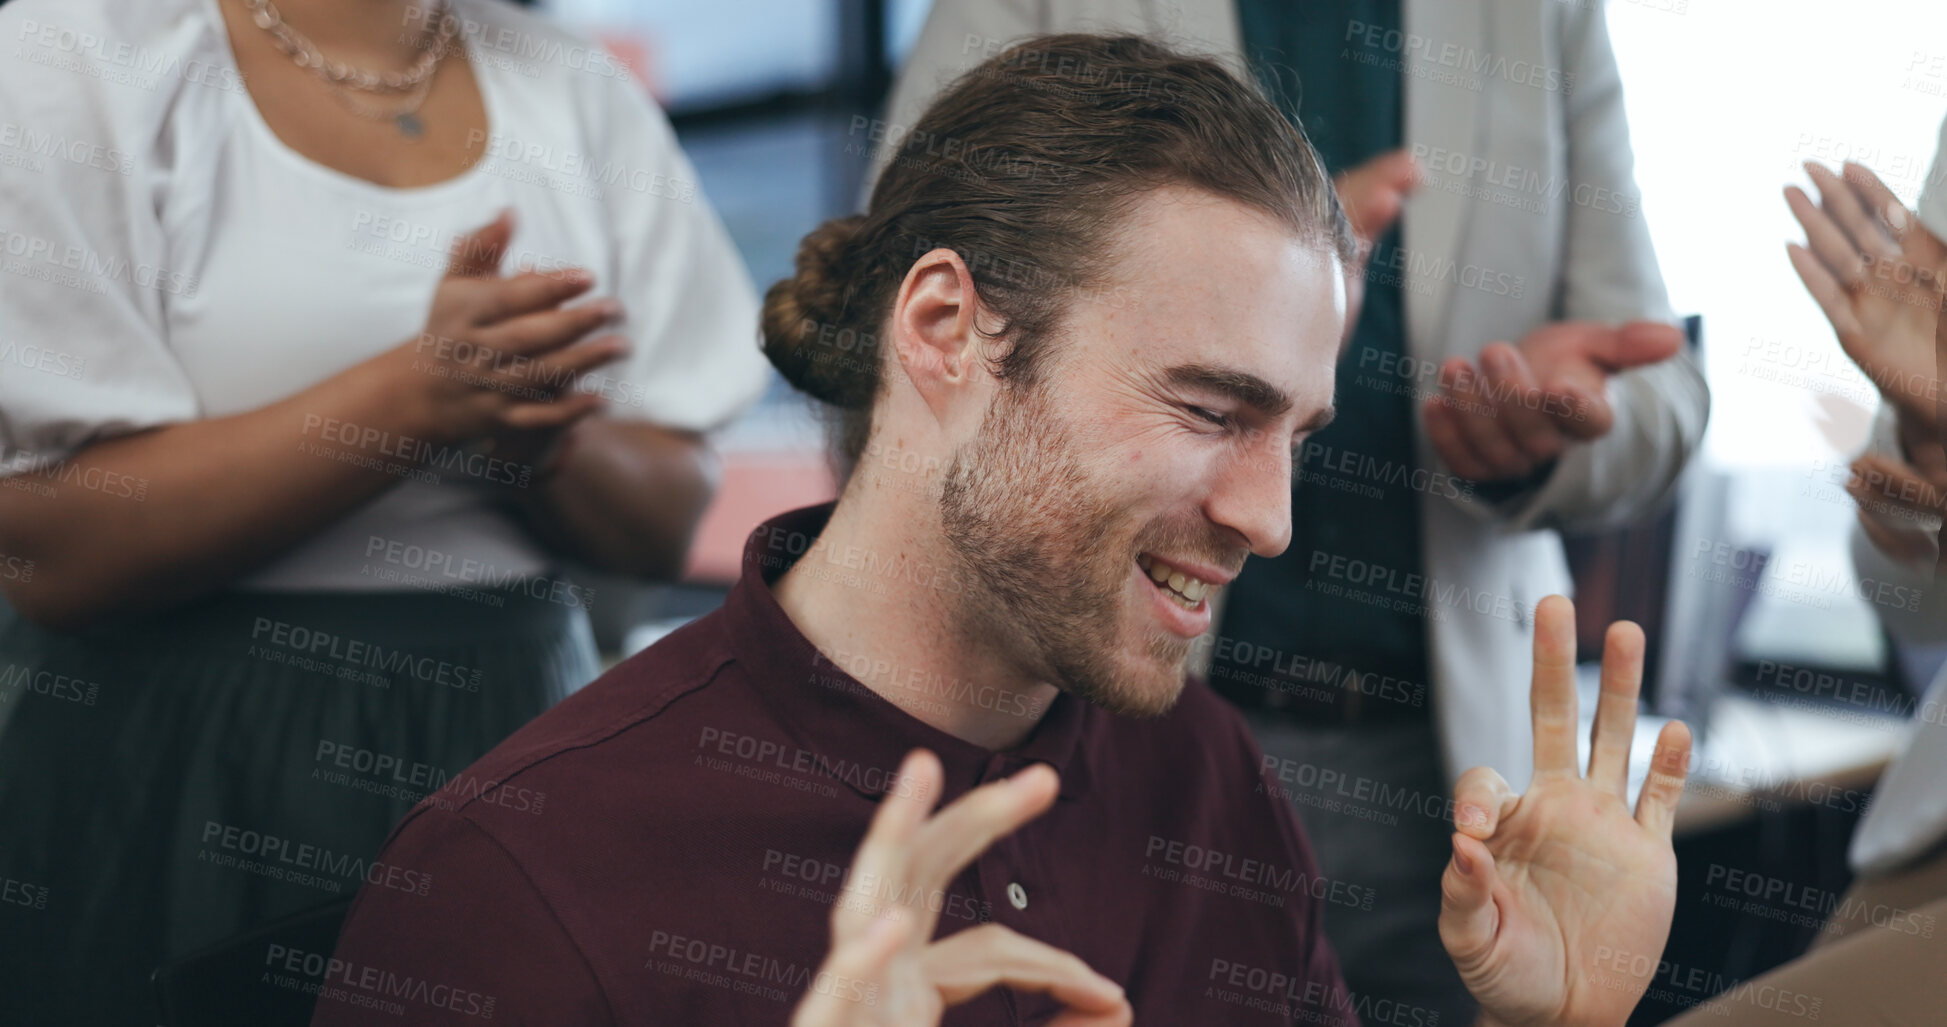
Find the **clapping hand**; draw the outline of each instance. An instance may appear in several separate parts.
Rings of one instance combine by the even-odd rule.
[[[497,272],[512,235],[512,217],[506,213],[455,243],[433,300],[422,334],[374,359],[387,381],[397,387],[397,401],[411,413],[418,435],[444,445],[475,445],[499,459],[516,463],[541,462],[561,434],[602,407],[601,397],[571,387],[579,375],[622,357],[628,342],[617,334],[588,337],[619,317],[620,308],[612,299],[566,306],[594,286],[591,274],[574,268],[502,276]]]
[[[1936,331],[1947,264],[1947,247],[1918,221],[1873,172],[1861,165],[1846,163],[1842,177],[1810,161],[1805,167],[1820,191],[1819,205],[1794,185],[1785,190],[1786,201],[1806,233],[1807,245],[1788,244],[1791,264],[1832,325],[1843,349],[1902,416],[1936,425]]]
[[[1545,324],[1515,344],[1492,342],[1480,353],[1479,366],[1458,356],[1441,364],[1439,395],[1426,399],[1421,408],[1431,446],[1455,474],[1481,483],[1527,478],[1552,463],[1572,444],[1608,435],[1616,418],[1607,397],[1608,378],[1627,370],[1670,359],[1683,347],[1683,335],[1675,326],[1641,320],[1616,326],[1595,322],[1568,321]]]

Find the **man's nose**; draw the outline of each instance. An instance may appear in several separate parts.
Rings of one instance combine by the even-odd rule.
[[[1291,498],[1292,452],[1278,440],[1267,436],[1225,464],[1206,502],[1206,516],[1213,522],[1241,534],[1252,554],[1267,558],[1277,556],[1289,546],[1292,537]]]

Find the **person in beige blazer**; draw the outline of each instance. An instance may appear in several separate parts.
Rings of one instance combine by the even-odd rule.
[[[1492,765],[1518,790],[1531,776],[1527,683],[1534,603],[1571,585],[1559,531],[1613,527],[1654,513],[1668,501],[1705,428],[1710,397],[1697,365],[1673,328],[1621,322],[1674,320],[1639,203],[1622,91],[1601,5],[1535,0],[1400,0],[1391,31],[1343,17],[1342,59],[1396,67],[1403,89],[1399,146],[1415,165],[1386,273],[1394,274],[1403,302],[1404,354],[1362,367],[1340,366],[1340,394],[1354,372],[1377,387],[1411,391],[1416,481],[1429,472],[1462,486],[1418,490],[1420,576],[1361,580],[1364,570],[1321,561],[1317,576],[1415,607],[1425,634],[1427,723],[1388,742],[1347,727],[1287,732],[1272,718],[1251,716],[1270,773],[1292,788],[1325,870],[1398,897],[1398,911],[1328,911],[1327,929],[1349,966],[1397,966],[1395,978],[1359,982],[1434,1010],[1465,1007],[1457,979],[1421,1002],[1401,980],[1444,972],[1431,915],[1448,830],[1438,798],[1465,767]],[[1148,34],[1249,69],[1241,0],[937,0],[897,82],[882,121],[868,126],[882,163],[931,98],[957,75],[1022,37],[1069,30]],[[1396,153],[1338,177],[1353,224],[1371,243],[1392,219],[1384,191]],[[1580,383],[1566,390],[1511,389],[1500,372],[1507,351],[1525,356],[1531,384]],[[1576,417],[1536,418],[1535,396],[1572,396]],[[1356,786],[1305,790],[1324,768]],[[1388,767],[1416,759],[1425,765],[1393,775]],[[1221,619],[1210,654],[1228,643]],[[1363,805],[1358,819],[1337,812]]]

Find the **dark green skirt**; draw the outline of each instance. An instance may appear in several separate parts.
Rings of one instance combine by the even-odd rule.
[[[131,624],[66,636],[40,630],[0,602],[0,1023],[155,1023],[148,977],[158,964],[292,913],[349,897],[366,881],[413,887],[416,868],[389,868],[373,861],[390,829],[418,800],[449,782],[478,789],[462,771],[507,735],[594,677],[597,657],[585,610],[510,590],[484,590],[463,596],[419,592],[226,594]]]

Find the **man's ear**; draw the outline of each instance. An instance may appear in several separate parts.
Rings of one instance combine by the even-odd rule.
[[[958,254],[948,248],[936,248],[921,256],[907,272],[889,319],[894,351],[906,375],[937,418],[944,418],[950,398],[960,393],[982,373],[983,339],[975,328],[979,303],[971,274]]]

